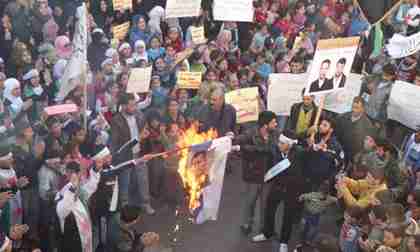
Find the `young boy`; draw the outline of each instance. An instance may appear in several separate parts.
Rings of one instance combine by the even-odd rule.
[[[347,208],[344,214],[344,222],[341,228],[339,240],[340,247],[342,252],[359,252],[358,240],[361,235],[360,221],[364,213],[364,209],[358,206],[352,206]]]
[[[369,172],[365,179],[361,180],[354,180],[350,178],[346,177],[343,178],[338,181],[336,186],[339,194],[343,196],[344,202],[347,207],[356,206],[360,207],[364,209],[368,208],[372,202],[375,198],[375,194],[380,191],[386,190],[387,186],[385,183],[385,179],[384,170],[373,170]]]
[[[369,221],[371,225],[371,229],[367,238],[368,239],[359,238],[359,245],[361,250],[364,251],[374,251],[374,250],[378,245],[382,244],[384,237],[384,231],[386,227],[386,219],[387,221],[386,212],[386,208],[382,205],[380,206],[376,206],[370,211],[369,216]]]
[[[116,241],[117,247],[117,252],[133,252],[131,251],[141,252],[147,247],[152,246],[158,243],[160,238],[158,234],[154,233],[146,233],[142,234],[138,233],[135,228],[140,221],[139,210],[135,207],[127,205],[121,209],[120,226],[118,236]]]
[[[303,215],[304,228],[302,236],[302,241],[305,243],[311,243],[315,237],[319,230],[319,225],[321,214],[331,205],[337,202],[336,198],[329,195],[330,184],[327,179],[321,186],[318,192],[314,192],[303,194],[299,197],[299,201],[304,201],[304,217]]]

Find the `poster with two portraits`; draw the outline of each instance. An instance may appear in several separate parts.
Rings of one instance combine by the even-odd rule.
[[[343,38],[320,40],[317,45],[317,49],[312,63],[305,91],[306,95],[324,96],[324,95],[333,93],[345,89],[352,66],[359,44],[359,37],[350,37],[348,38]]]

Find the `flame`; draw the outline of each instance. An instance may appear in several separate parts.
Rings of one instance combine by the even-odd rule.
[[[188,206],[191,212],[200,207],[200,197],[202,193],[208,178],[208,170],[204,170],[203,167],[188,167],[188,157],[190,151],[188,147],[196,144],[200,144],[213,139],[217,138],[217,131],[212,129],[206,132],[199,133],[197,124],[193,124],[190,128],[180,133],[180,136],[177,145],[178,148],[181,149],[180,154],[180,158],[178,166],[178,172],[183,181],[184,187],[188,194],[189,199]]]

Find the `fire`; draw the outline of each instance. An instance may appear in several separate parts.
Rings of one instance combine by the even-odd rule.
[[[191,211],[193,211],[201,206],[199,201],[204,187],[208,179],[208,170],[194,163],[188,167],[188,158],[190,150],[187,147],[197,144],[200,144],[213,139],[217,138],[217,134],[216,130],[210,130],[206,132],[200,133],[198,131],[198,125],[193,124],[190,128],[181,133],[177,145],[178,148],[181,149],[180,154],[180,158],[178,166],[178,171],[183,181],[184,187],[188,193],[189,199],[188,206]]]

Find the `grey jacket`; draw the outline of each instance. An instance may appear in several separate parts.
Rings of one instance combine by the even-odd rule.
[[[375,88],[371,96],[370,97],[366,107],[366,111],[368,115],[372,120],[380,122],[385,122],[387,119],[387,107],[389,100],[390,95],[393,85],[394,82],[388,81],[381,81]]]

